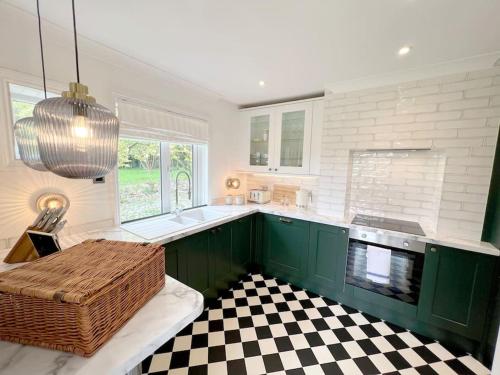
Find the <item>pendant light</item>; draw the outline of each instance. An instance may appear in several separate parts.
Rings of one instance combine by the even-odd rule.
[[[41,160],[38,145],[37,134],[34,125],[34,121],[33,117],[27,117],[18,120],[14,126],[14,134],[18,147],[19,152],[21,159],[26,166],[38,171],[47,171],[47,169]],[[45,73],[41,25],[41,21],[39,4],[39,0],[36,1],[37,10],[38,24],[39,38],[41,58],[43,83],[45,99],[47,99],[46,80]]]
[[[63,92],[61,97],[45,99],[36,105],[34,111],[35,126],[38,134],[38,143],[41,160],[48,170],[62,177],[77,179],[92,179],[102,177],[111,171],[117,163],[117,155],[119,128],[119,122],[116,116],[108,109],[96,103],[96,99],[88,95],[88,87],[80,83],[77,38],[75,8],[74,0],[72,0],[73,29],[74,37],[77,82],[70,82],[68,91]]]

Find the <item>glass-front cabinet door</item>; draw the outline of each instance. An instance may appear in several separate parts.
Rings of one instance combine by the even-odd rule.
[[[271,164],[271,159],[273,151],[272,134],[272,112],[268,110],[266,111],[253,111],[249,113],[247,122],[249,125],[250,134],[249,143],[249,166],[250,170],[261,171],[270,171],[272,167]]]
[[[299,174],[307,174],[309,170],[311,139],[312,113],[312,103],[299,103],[278,107],[276,110],[277,127],[276,148],[274,155],[273,172]]]

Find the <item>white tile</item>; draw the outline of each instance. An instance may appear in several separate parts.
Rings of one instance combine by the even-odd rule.
[[[208,319],[211,320],[218,320],[223,318],[223,313],[222,309],[210,309],[208,313]]]
[[[252,341],[258,340],[257,339],[257,337],[255,329],[252,327],[248,327],[250,328],[244,328],[240,330],[240,335],[243,342]]]
[[[342,360],[337,362],[341,370],[344,374],[355,375],[362,375],[362,373],[356,365],[354,361],[351,359],[345,359],[347,360]]]
[[[408,369],[399,370],[399,374],[404,375],[420,375],[418,371],[413,368],[406,368]]]
[[[302,366],[298,357],[295,351],[287,351],[285,352],[280,352],[279,355],[283,364],[284,369],[287,370],[299,368],[303,367]]]
[[[384,355],[379,353],[374,355],[369,356],[369,358],[374,364],[376,366],[380,373],[387,373],[392,372],[397,370],[392,364]]]
[[[263,355],[277,353],[278,351],[275,341],[272,337],[268,339],[262,339],[258,341],[261,352]]]
[[[383,353],[389,352],[391,351],[395,351],[395,349],[384,337],[380,336],[378,336],[370,339],[377,348],[378,349]]]
[[[263,304],[262,307],[265,314],[268,314],[277,313],[278,311],[274,303],[271,303],[267,304]]]
[[[388,327],[384,322],[377,322],[372,324],[372,326],[382,335],[389,335],[394,334],[393,330]]]
[[[208,363],[208,347],[204,347],[206,348],[201,348],[191,349],[190,351],[189,362],[189,366],[194,366],[206,364]],[[168,369],[168,367],[164,367],[164,369]]]
[[[335,344],[340,342],[336,335],[330,330],[324,330],[318,332],[323,341],[326,345]]]
[[[246,298],[246,294],[244,290],[242,289],[238,289],[234,291],[233,290],[233,294],[234,298]]]
[[[294,300],[287,302],[287,303],[291,311],[300,310],[304,309],[303,308],[299,301]]]
[[[171,357],[172,353],[164,353],[160,354],[155,354],[152,359],[149,370],[149,372],[153,372],[164,371],[164,370],[169,368],[170,366]]]
[[[272,294],[271,296],[273,303],[277,303],[286,302],[286,300],[283,296],[282,294]]]
[[[316,308],[310,308],[304,310],[307,315],[309,319],[318,319],[322,318],[322,316]]]
[[[209,363],[208,366],[208,375],[228,375],[226,362],[220,361],[222,362]]]
[[[219,331],[217,332],[210,332],[208,335],[208,344],[211,348],[211,346],[215,346],[224,345],[225,343],[225,336],[223,331]]]
[[[260,298],[256,296],[252,296],[247,298],[248,305],[251,306],[261,305],[261,303]]]
[[[168,373],[172,375],[188,375],[188,368],[177,368],[179,369],[175,369],[169,370],[169,372]]]
[[[303,349],[308,348],[310,347],[308,342],[304,335],[302,334],[298,334],[294,335],[290,335],[289,338],[295,350]]]
[[[315,365],[311,366],[308,366],[303,368],[305,374],[308,375],[319,375],[324,373],[320,365]]]
[[[409,347],[411,347],[422,346],[423,344],[420,340],[415,337],[411,332],[404,332],[397,334]]]
[[[320,364],[322,364],[332,362],[335,360],[330,351],[326,346],[317,346],[311,348],[316,358]]]
[[[270,295],[270,293],[267,287],[263,287],[261,288],[257,288],[256,291],[259,297],[260,296]]]
[[[305,300],[310,299],[305,291],[295,291],[294,294],[298,300]]]
[[[456,372],[451,369],[446,363],[442,362],[436,362],[428,365],[436,372],[441,375],[456,375]]]
[[[272,324],[274,325],[270,325],[270,329],[273,336],[274,338],[279,337],[288,336],[288,334],[283,324]]]
[[[242,306],[240,307],[236,307],[236,312],[238,317],[246,317],[251,316],[251,312],[249,307],[247,306]]]
[[[190,335],[186,335],[188,336],[177,336],[175,339],[173,347],[173,351],[189,350],[191,347],[192,336]]]
[[[350,317],[357,325],[362,325],[369,324],[369,321],[364,317],[362,313],[354,313],[356,314],[351,314]]]
[[[363,357],[367,355],[365,353],[356,341],[350,341],[348,342],[343,342],[342,345],[346,350],[352,359],[353,358]]]
[[[231,344],[227,344],[225,345],[226,357],[227,360],[232,360],[244,358],[244,355],[242,343],[233,343]]]
[[[297,322],[300,328],[303,333],[316,332],[316,329],[311,321],[307,320],[303,320]]]
[[[205,321],[197,321],[193,323],[193,334],[197,334],[208,333],[208,321],[204,320]]]
[[[253,282],[254,281],[263,281],[264,279],[263,275],[261,274],[256,274],[252,275]]]
[[[239,329],[239,323],[237,318],[227,318],[223,320],[223,324],[224,330],[235,330]]]
[[[413,349],[407,348],[398,351],[409,364],[414,367],[419,367],[417,366],[425,365],[426,363]]]
[[[440,360],[444,361],[455,358],[451,353],[438,343],[435,343],[437,342],[426,345],[427,348],[437,356]]]
[[[292,291],[291,287],[289,286],[291,285],[281,285],[278,287],[281,293],[291,293]]]
[[[334,316],[332,316],[324,318],[325,321],[330,328],[331,329],[335,329],[342,328],[344,327],[342,323],[340,322],[338,318]]]
[[[268,322],[265,315],[264,314],[261,314],[257,315],[253,315],[252,318],[253,323],[255,327],[266,326],[268,325]]]
[[[247,282],[243,282],[243,288],[246,289],[254,289],[255,287],[255,283],[252,281],[245,281]]]
[[[220,302],[222,302],[222,308],[232,308],[236,307],[235,305],[235,301],[232,297],[231,299],[224,299]]]
[[[323,298],[318,297],[316,298],[311,298],[311,301],[316,308],[323,307],[327,306],[327,305]]]
[[[276,287],[277,285],[277,283],[275,279],[266,279],[265,281],[265,285],[268,287]]]
[[[288,311],[283,311],[285,312],[280,312],[279,315],[283,323],[295,322],[295,318],[292,312]]]
[[[355,340],[359,340],[366,339],[368,336],[362,331],[360,327],[356,326],[352,326],[350,327],[346,327],[346,329],[353,338]]]
[[[332,305],[334,306],[330,306],[331,311],[336,315],[345,315],[347,314],[345,310],[343,309],[341,305]]]
[[[261,356],[256,356],[252,357],[249,357],[245,358],[245,364],[247,369],[250,369],[249,374],[258,375],[266,374],[265,366],[263,360]],[[218,375],[220,374],[214,373],[214,375]]]
[[[461,362],[475,373],[479,375],[484,375],[489,374],[489,370],[483,365],[481,363],[471,356],[464,356],[457,359]]]

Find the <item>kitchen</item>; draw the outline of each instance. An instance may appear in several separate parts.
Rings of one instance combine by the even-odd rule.
[[[11,1],[0,3],[0,42],[4,51],[0,57],[1,167],[0,207],[3,211],[0,247],[4,260],[28,226],[54,232],[62,250],[89,239],[160,244],[165,254],[166,286],[133,315],[94,355],[88,358],[0,340],[0,373],[47,373],[60,359],[61,373],[202,373],[227,374],[301,373],[312,374],[399,373],[477,374],[496,373],[494,358],[498,330],[499,182],[498,130],[500,119],[500,41],[494,26],[498,2],[476,5],[442,0],[431,6],[420,1],[314,4],[275,2],[251,5],[224,4],[233,17],[224,17],[223,6],[195,1],[185,5],[163,4],[76,2],[80,76],[98,102],[120,120],[117,163],[103,179],[64,178],[50,171],[33,170],[21,156],[12,126],[44,98],[42,65],[46,76],[47,98],[56,99],[75,78],[75,55],[70,0],[59,8],[47,1],[40,0],[41,28],[38,23],[35,1]],[[62,208],[52,219],[42,213],[50,203]],[[435,22],[428,29],[418,22],[417,14],[424,14]],[[162,13],[176,15],[169,26],[163,25]],[[377,30],[377,19],[384,19],[389,27]],[[249,20],[264,15],[260,28]],[[185,31],[187,16],[197,27]],[[160,50],[158,32],[168,40]],[[286,26],[301,21],[303,31]],[[1,271],[19,266],[3,262]],[[353,33],[352,43],[339,35]],[[109,34],[111,24],[120,35]]]

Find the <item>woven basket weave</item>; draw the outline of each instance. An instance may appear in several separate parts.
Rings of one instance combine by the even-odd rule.
[[[162,246],[115,241],[89,240],[66,250],[35,261],[12,270],[0,273],[0,339],[8,341],[64,351],[87,357],[91,356],[151,298],[165,286],[165,260]]]

